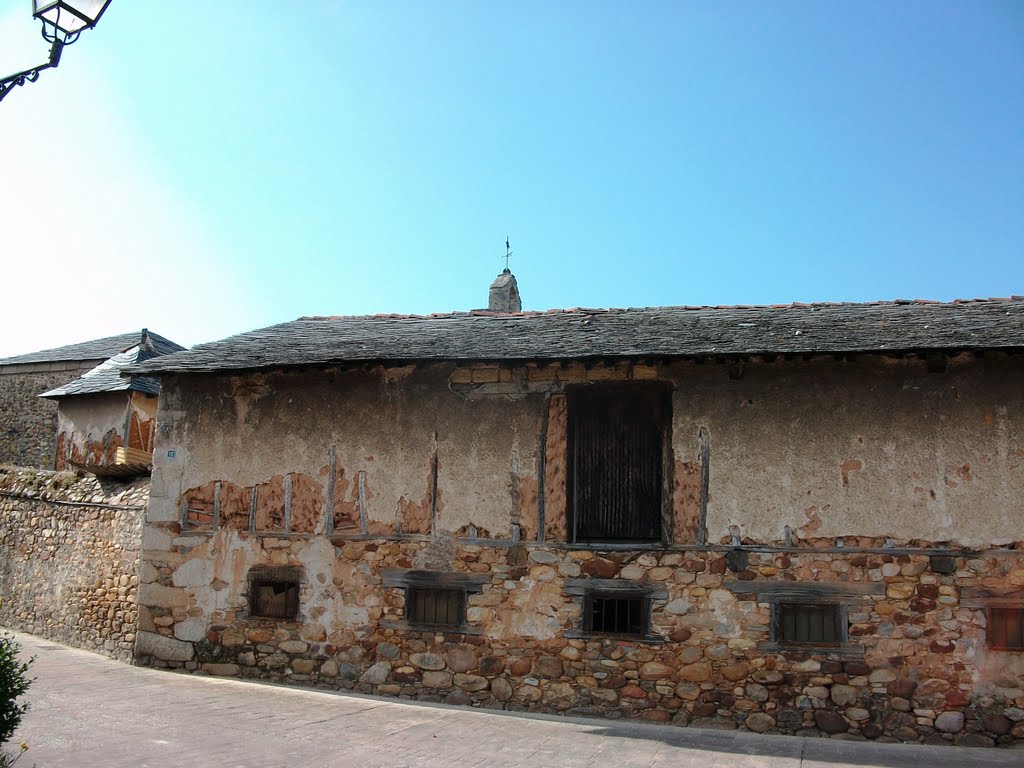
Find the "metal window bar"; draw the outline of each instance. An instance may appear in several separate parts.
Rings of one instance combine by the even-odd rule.
[[[464,623],[464,608],[465,596],[462,590],[443,590],[411,588],[407,592],[406,618],[411,623],[438,626],[456,627]]]
[[[840,642],[842,638],[839,626],[840,614],[839,605],[812,605],[780,604],[779,642],[784,643],[834,644]]]
[[[631,597],[591,596],[588,602],[588,629],[593,632],[626,635],[642,636],[645,632],[644,611],[644,598],[640,596]]]
[[[587,387],[571,393],[569,409],[572,461],[573,536],[577,541],[656,541],[661,539],[661,506],[664,423],[667,410],[664,403],[665,393],[661,388],[633,387]]]

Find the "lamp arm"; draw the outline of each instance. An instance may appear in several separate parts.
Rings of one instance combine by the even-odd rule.
[[[21,86],[28,82],[35,82],[39,77],[39,73],[45,69],[56,68],[59,64],[64,43],[56,39],[52,45],[48,62],[28,70],[21,71],[0,79],[0,101],[16,86]]]

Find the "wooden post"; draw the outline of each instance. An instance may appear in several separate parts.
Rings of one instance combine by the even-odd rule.
[[[212,530],[215,530],[219,528],[220,520],[220,505],[221,485],[221,481],[216,481],[214,487],[213,512]]]
[[[709,497],[710,469],[710,439],[708,431],[705,427],[701,426],[699,430],[698,439],[699,448],[698,452],[701,470],[700,507],[698,525],[698,544],[707,545],[707,512]]]
[[[363,535],[368,535],[368,524],[366,502],[365,471],[361,470],[358,473],[358,504],[360,520],[360,530]]]
[[[328,535],[334,531],[334,496],[336,480],[336,451],[333,445],[329,452],[329,470],[326,505],[326,510],[325,531]]]
[[[250,506],[248,529],[250,531],[255,531],[255,521],[257,505],[258,491],[258,486],[254,485],[252,490]]]
[[[284,532],[290,532],[291,528],[292,496],[292,475],[289,473],[284,475]]]

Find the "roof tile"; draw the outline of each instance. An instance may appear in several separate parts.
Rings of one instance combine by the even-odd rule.
[[[581,358],[670,357],[767,354],[1024,347],[1024,297],[947,303],[895,302],[790,304],[785,306],[675,307],[632,309],[577,309],[507,314],[473,311],[420,317],[399,315],[348,317],[309,317],[253,331],[131,366],[126,370],[138,374],[205,372],[339,363],[432,360],[551,360]]]

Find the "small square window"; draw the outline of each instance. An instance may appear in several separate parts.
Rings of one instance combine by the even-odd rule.
[[[441,627],[459,627],[465,623],[465,590],[417,588],[410,587],[406,591],[406,619],[411,624]]]
[[[776,640],[780,644],[836,645],[846,641],[846,628],[843,624],[841,606],[834,604],[804,604],[780,603],[777,607]]]
[[[994,649],[1007,650],[1024,650],[1024,607],[990,607],[988,614],[988,630],[987,634],[988,646]]]
[[[249,616],[256,618],[265,618],[287,620],[297,619],[299,608],[302,569],[291,567],[256,567],[249,572]]]
[[[638,594],[623,594],[595,592],[588,592],[584,604],[584,630],[589,633],[637,637],[643,637],[648,633],[649,617],[649,602],[646,595]]]

